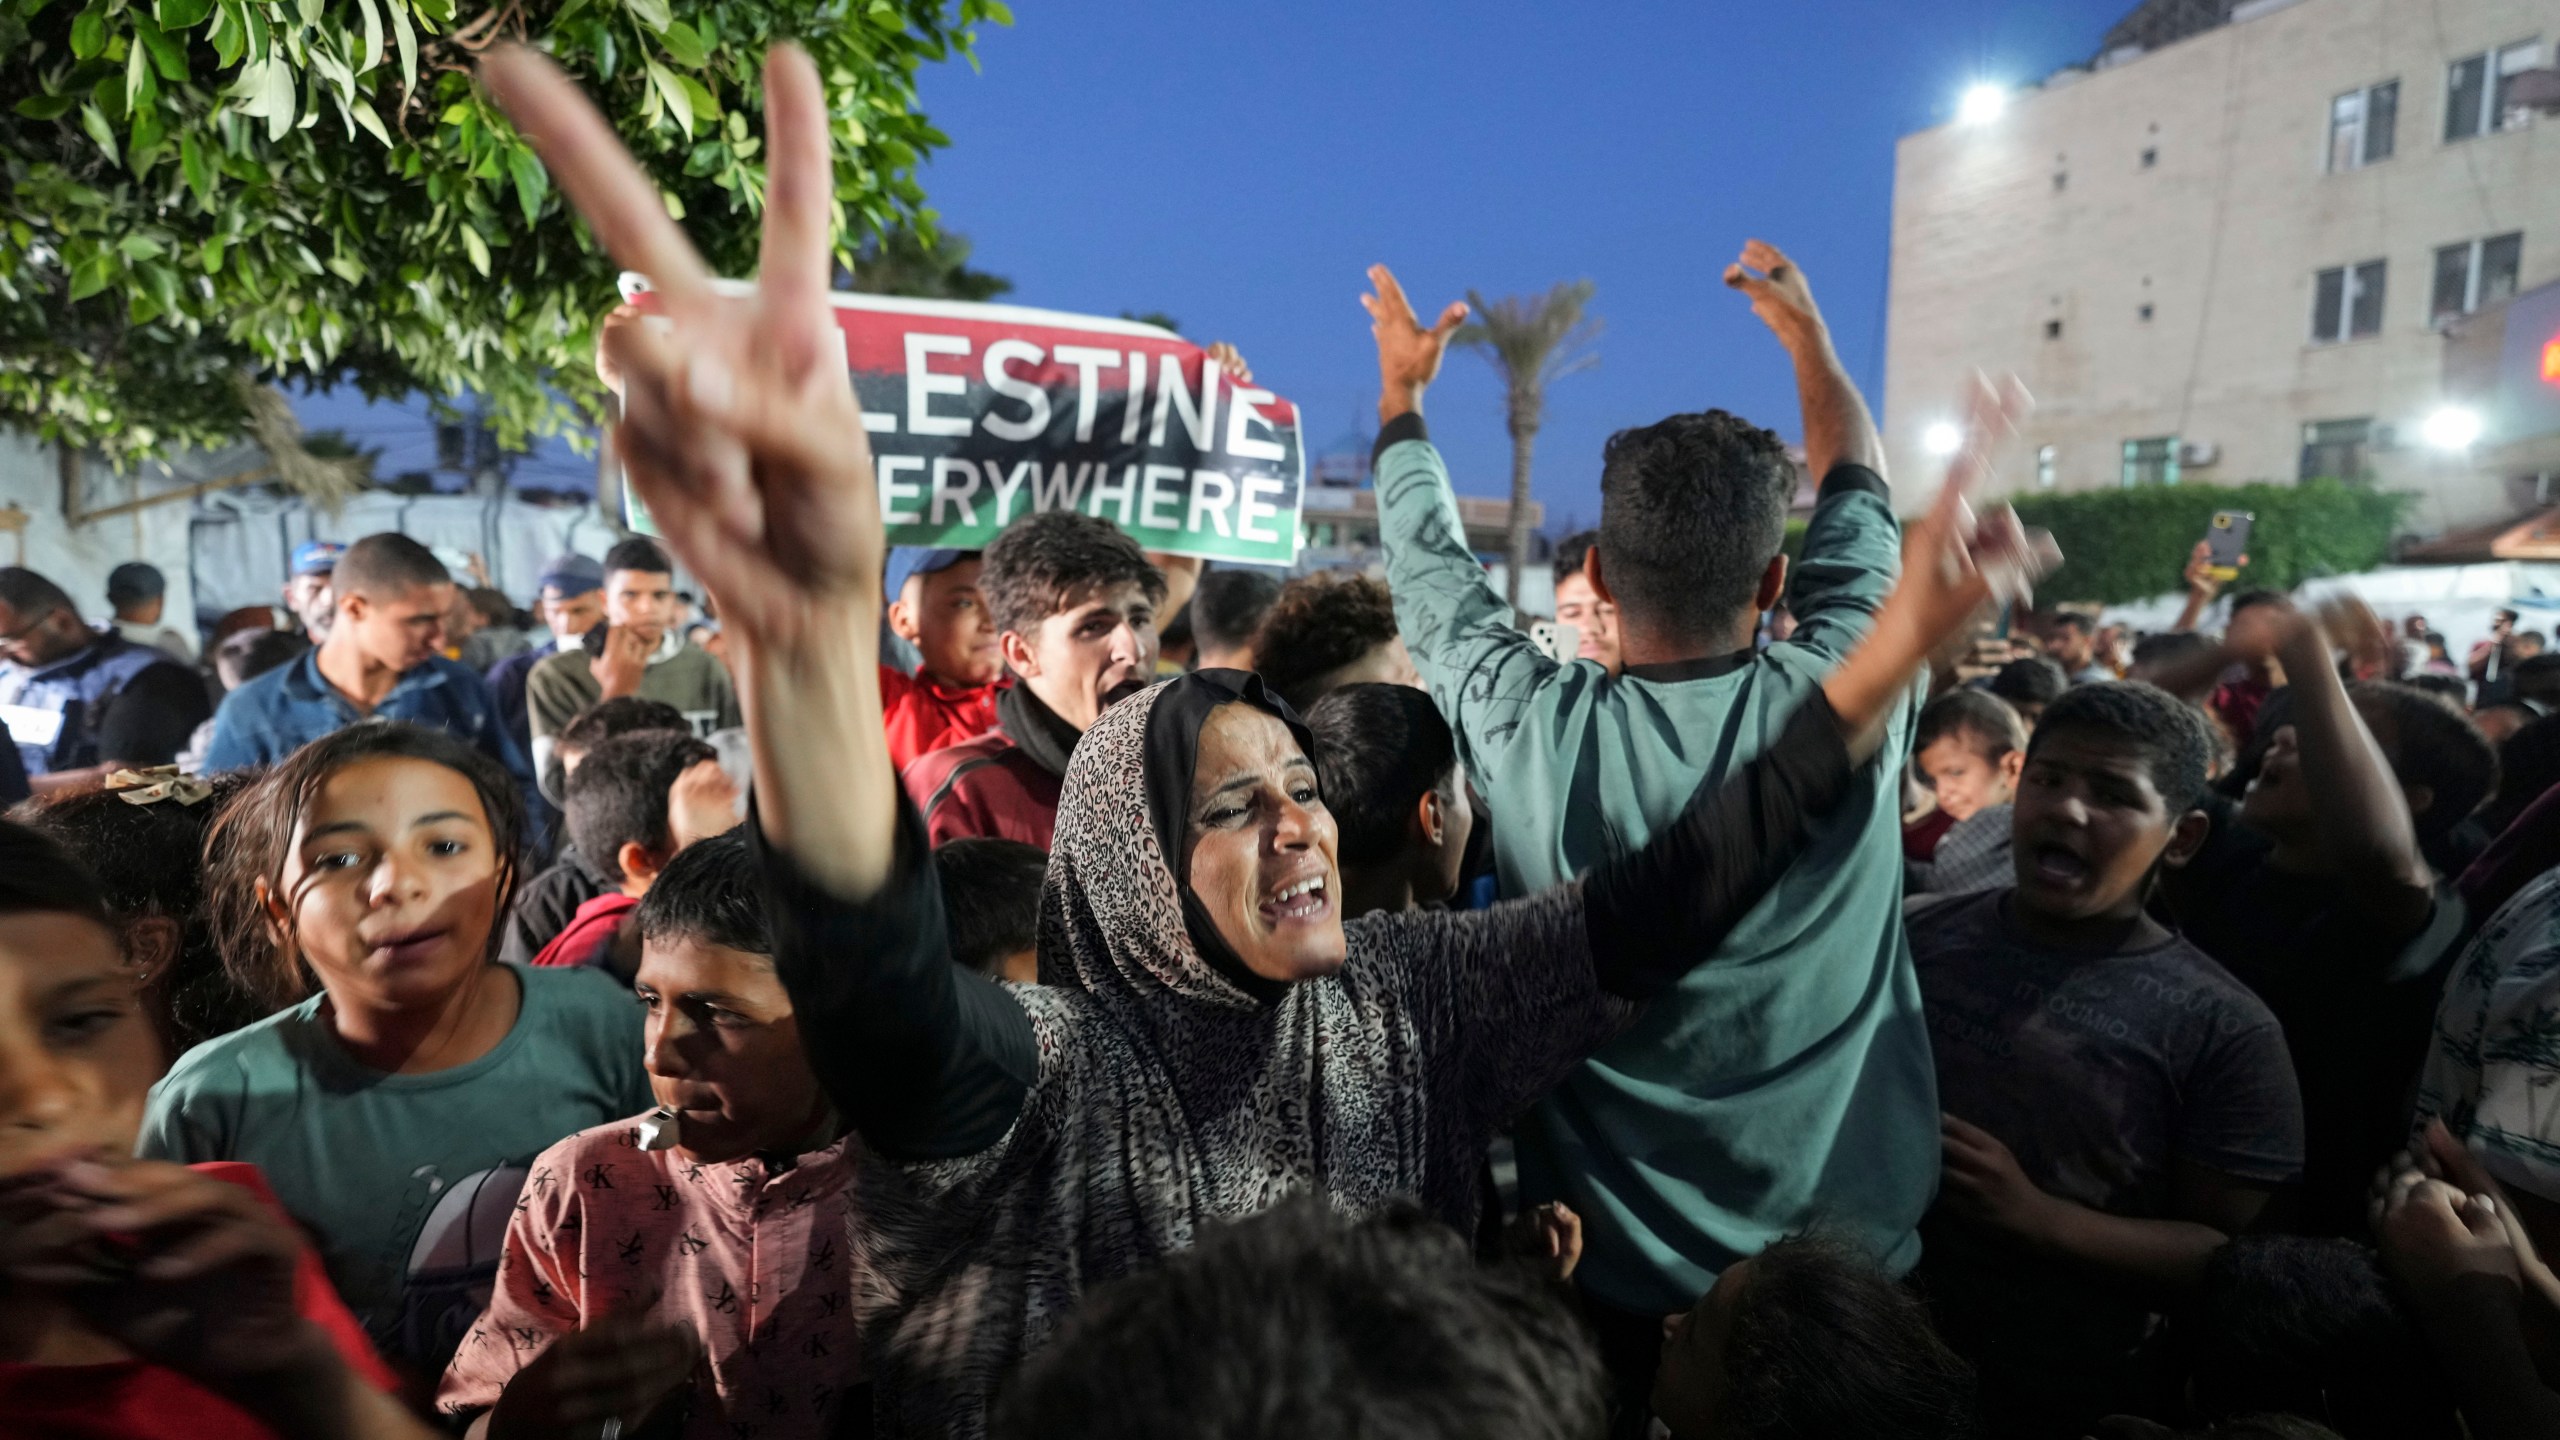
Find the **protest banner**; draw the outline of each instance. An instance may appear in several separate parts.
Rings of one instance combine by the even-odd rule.
[[[1233,383],[1200,348],[1155,325],[1010,305],[926,300],[838,292],[832,299],[873,454],[884,523],[890,544],[980,549],[1013,519],[1035,510],[1070,509],[1111,520],[1149,550],[1274,565],[1291,564],[1298,553],[1304,456],[1298,408],[1265,389]],[[654,306],[643,277],[624,275],[622,292],[645,311]],[[742,282],[719,282],[743,294]]]

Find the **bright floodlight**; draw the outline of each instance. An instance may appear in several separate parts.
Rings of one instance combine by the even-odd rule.
[[[1942,458],[1953,456],[1961,449],[1963,442],[1963,432],[1957,425],[1947,422],[1939,422],[1929,426],[1923,434],[1923,445],[1929,455]]]
[[[2483,427],[2482,419],[2476,411],[2461,406],[2447,406],[2437,410],[2427,417],[2423,425],[2423,437],[2430,446],[2444,451],[2461,451],[2469,449],[2480,437]]]
[[[2009,96],[2001,86],[1985,82],[1974,85],[1965,91],[1959,106],[1959,120],[1966,125],[1988,124],[2004,115]]]

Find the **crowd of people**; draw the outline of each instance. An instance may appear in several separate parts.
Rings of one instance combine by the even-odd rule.
[[[0,1046],[0,1435],[111,1437],[1265,1435],[1809,1437],[2552,1437],[2560,1412],[2560,1117],[2560,664],[2508,616],[2461,664],[2420,616],[2390,627],[2353,601],[2222,590],[2200,546],[2173,628],[2141,636],[2016,593],[2033,559],[1964,506],[2019,402],[1991,391],[1927,514],[1898,523],[1880,441],[1799,266],[1755,240],[1726,273],[1792,365],[1815,507],[1795,555],[1781,548],[1800,465],[1775,433],[1721,410],[1675,415],[1608,441],[1599,527],[1558,547],[1552,639],[1505,606],[1468,545],[1423,405],[1463,305],[1424,321],[1383,266],[1366,298],[1380,371],[1380,573],[1291,578],[1156,555],[1092,515],[1027,514],[981,551],[910,554],[892,586],[861,417],[828,318],[827,129],[808,61],[786,48],[770,64],[767,259],[753,297],[720,295],[598,115],[536,57],[500,50],[485,75],[608,249],[656,283],[673,331],[608,327],[621,456],[665,534],[545,565],[529,616],[398,533],[300,547],[278,607],[198,636],[166,615],[157,571],[119,567],[103,624],[34,570],[0,569]]]

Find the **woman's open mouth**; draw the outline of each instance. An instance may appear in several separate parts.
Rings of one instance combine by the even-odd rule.
[[[1283,887],[1272,896],[1264,900],[1259,908],[1266,923],[1276,926],[1283,924],[1321,919],[1330,912],[1329,886],[1325,877],[1319,875],[1305,877]]]

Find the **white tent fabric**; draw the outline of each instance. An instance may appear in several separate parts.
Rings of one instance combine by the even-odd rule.
[[[347,542],[381,531],[399,531],[448,554],[480,554],[495,585],[520,604],[530,604],[545,560],[572,551],[600,558],[619,534],[592,503],[573,507],[532,505],[505,493],[413,496],[371,491],[352,500],[334,516],[315,510],[300,500],[270,493],[228,492],[202,497],[192,518],[190,542],[197,612],[211,617],[242,606],[277,603],[293,547],[308,538]]]

